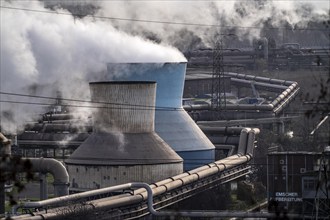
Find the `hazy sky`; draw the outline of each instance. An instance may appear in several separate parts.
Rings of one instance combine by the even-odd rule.
[[[58,13],[44,7],[44,3],[40,1],[25,0],[9,1],[1,0],[1,43],[0,52],[1,72],[0,91],[53,96],[60,90],[64,97],[84,98],[89,96],[88,81],[99,80],[106,70],[106,63],[111,62],[179,62],[186,61],[181,52],[173,46],[184,48],[198,38],[201,44],[211,47],[214,34],[220,29],[209,26],[169,24],[165,22],[200,24],[218,24],[237,28],[237,35],[242,38],[252,39],[258,38],[265,21],[276,27],[287,23],[293,26],[305,27],[310,21],[329,19],[329,1],[259,1],[264,3],[259,5],[254,1],[166,1],[96,1],[86,0],[66,1],[62,0],[56,1],[72,5],[85,6],[92,3],[97,9],[94,14],[97,17],[73,18],[67,10],[59,7],[55,9]],[[0,111],[10,111],[15,108],[15,115],[21,117],[15,122],[24,120],[24,113],[33,111],[32,106],[14,106],[2,103]],[[143,20],[165,21],[163,23],[155,22],[136,22],[111,19],[101,19],[102,16]],[[1,99],[14,99],[16,98],[2,95]],[[54,4],[56,0],[45,1]],[[156,41],[150,41],[153,37]]]

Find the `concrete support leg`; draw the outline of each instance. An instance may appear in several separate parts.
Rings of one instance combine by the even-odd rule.
[[[48,199],[48,194],[47,181],[46,174],[44,173],[39,173],[40,187],[40,200],[43,200]]]

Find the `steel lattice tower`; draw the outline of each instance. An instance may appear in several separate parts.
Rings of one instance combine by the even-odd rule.
[[[220,110],[223,106],[224,104],[224,108],[226,104],[225,89],[224,70],[224,66],[223,45],[223,40],[221,35],[217,40],[215,44],[215,46],[213,50],[213,64],[212,85],[212,98],[211,102],[213,109]],[[221,96],[221,93],[223,93],[223,96]]]
[[[317,219],[325,217],[323,216],[329,217],[330,215],[329,190],[328,192],[329,182],[329,171],[330,153],[329,151],[324,151],[320,160],[320,162],[318,174],[318,180],[314,202],[313,213],[313,219]]]

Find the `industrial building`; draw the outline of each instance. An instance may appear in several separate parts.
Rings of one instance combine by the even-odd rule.
[[[211,102],[182,104],[183,94],[212,95],[212,74],[190,74],[186,77],[186,63],[108,63],[107,81],[90,83],[93,113],[85,118],[80,118],[72,112],[48,112],[36,123],[29,124],[23,133],[18,136],[18,145],[26,149],[24,152],[34,156],[56,157],[64,160],[69,174],[70,191],[77,193],[78,197],[98,207],[97,211],[111,210],[105,216],[135,217],[147,215],[149,210],[146,205],[146,193],[139,189],[130,194],[124,194],[113,198],[109,196],[112,192],[103,193],[103,188],[106,192],[109,186],[115,186],[129,182],[148,182],[152,188],[158,207],[164,207],[190,197],[204,190],[245,176],[252,171],[248,163],[253,157],[254,139],[260,130],[235,126],[243,125],[277,124],[279,131],[284,132],[284,121],[291,119],[280,114],[297,95],[300,88],[296,82],[229,72],[225,72],[223,79],[226,86],[219,93],[236,95],[234,102],[226,102],[220,111],[215,111]],[[310,205],[313,200],[310,192],[288,192],[287,188],[273,192],[269,198],[270,205],[275,200],[276,206],[270,213],[253,216],[264,217],[272,216],[279,210],[290,210],[292,215],[301,211],[314,213],[315,206]],[[55,212],[45,199],[45,203],[27,203],[26,207],[40,207],[43,218]],[[318,200],[317,215],[326,215],[324,197],[314,197],[314,201]],[[215,113],[225,117],[219,119],[230,119],[225,121],[202,121],[197,125],[194,120],[204,120]],[[260,97],[260,92],[267,95],[263,102],[239,102],[240,98],[249,98],[253,101]],[[63,210],[67,204],[60,198],[49,201]],[[102,200],[84,197],[83,191]],[[66,197],[70,204],[76,197]],[[309,178],[301,177],[305,182],[307,187]],[[248,90],[252,91],[250,97],[246,97]],[[295,203],[288,206],[289,201]],[[62,218],[59,214],[55,218]],[[116,194],[121,192],[114,190]]]
[[[306,218],[321,219],[328,219],[330,207],[329,193],[330,183],[328,179],[330,174],[330,153],[327,147],[324,152],[274,152],[268,154],[267,163],[267,182],[268,200],[270,211],[275,212],[302,213]]]

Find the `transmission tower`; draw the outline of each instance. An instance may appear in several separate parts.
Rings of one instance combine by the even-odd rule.
[[[224,71],[224,66],[223,45],[223,41],[222,36],[219,36],[219,37],[216,42],[213,51],[213,64],[212,85],[212,98],[211,100],[212,108],[217,110],[218,111],[224,107],[226,106],[225,86]],[[220,94],[223,93],[223,95]]]
[[[330,205],[329,190],[328,188],[330,187],[329,182],[329,173],[330,153],[330,146],[326,148],[321,157],[320,162],[318,174],[318,180],[317,184],[315,197],[313,211],[313,219],[318,219],[324,217],[329,218],[330,216]],[[315,214],[314,212],[315,209]]]

